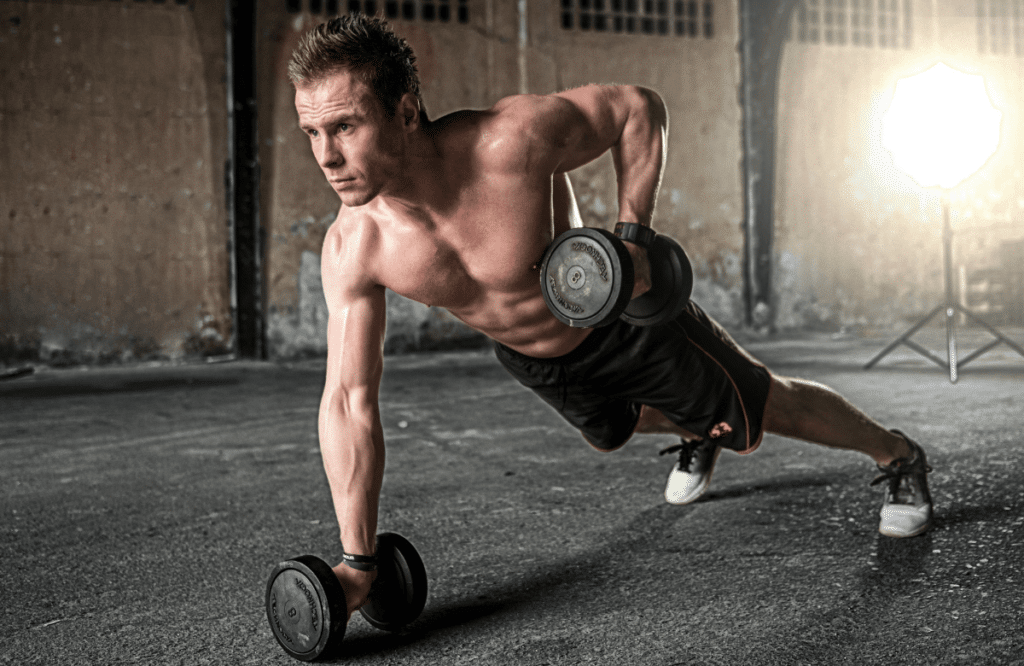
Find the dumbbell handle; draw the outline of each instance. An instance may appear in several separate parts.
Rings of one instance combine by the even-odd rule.
[[[620,221],[616,224],[614,234],[621,240],[631,242],[643,248],[650,253],[658,250],[665,251],[660,245],[656,250],[654,247],[659,238],[659,234],[649,227],[641,224]],[[690,272],[689,262],[685,258],[685,253],[678,247],[679,260],[681,264],[685,263],[685,266],[680,265],[680,270],[690,275],[689,286],[686,290],[685,297],[680,297],[677,307],[681,308],[689,298],[689,292],[692,287],[692,272]],[[622,316],[631,323],[641,324],[632,315],[630,311],[632,305],[628,304]],[[648,254],[649,265],[652,272],[650,276],[651,282],[651,288],[655,288],[655,277],[653,273],[655,268],[652,257]],[[668,255],[661,255],[664,259],[668,259]],[[669,242],[662,238],[662,243]],[[680,326],[675,327],[681,330]],[[642,294],[639,298],[644,298]]]
[[[651,246],[658,234],[650,227],[637,223],[623,222],[619,221],[615,226],[613,234],[622,240],[628,241],[646,249]]]

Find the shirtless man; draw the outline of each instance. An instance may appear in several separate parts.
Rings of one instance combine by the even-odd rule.
[[[346,593],[350,614],[364,603],[370,588],[385,451],[378,401],[385,323],[385,289],[446,310],[495,341],[498,357],[514,376],[554,406],[600,451],[615,450],[635,433],[674,433],[682,438],[680,463],[674,468],[665,497],[676,504],[692,501],[704,491],[721,447],[747,454],[758,446],[764,431],[867,454],[878,464],[888,485],[879,530],[891,536],[912,536],[928,529],[932,513],[924,451],[901,433],[887,430],[823,385],[774,375],[738,348],[694,303],[673,324],[640,328],[620,321],[599,329],[571,328],[559,322],[545,306],[535,265],[555,235],[581,222],[566,174],[611,150],[618,179],[619,221],[650,226],[663,168],[668,121],[665,106],[656,92],[636,86],[587,86],[555,94],[509,96],[485,111],[460,111],[431,122],[423,109],[412,50],[381,21],[356,14],[332,20],[311,31],[295,50],[289,69],[301,129],[308,135],[315,158],[343,204],[322,246],[322,280],[329,310],[327,372],[319,419],[321,449],[346,557],[334,570]],[[638,273],[634,297],[650,287],[644,249],[627,243]]]

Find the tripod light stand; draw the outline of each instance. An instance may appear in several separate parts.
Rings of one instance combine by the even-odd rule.
[[[958,378],[958,369],[1001,343],[1006,344],[1024,357],[1024,348],[1004,336],[993,326],[957,303],[954,295],[952,259],[952,230],[949,197],[949,190],[981,167],[998,146],[1001,113],[991,106],[981,77],[968,75],[940,63],[925,72],[899,81],[883,127],[883,144],[892,154],[896,164],[922,186],[942,188],[943,234],[943,264],[946,300],[867,363],[864,369],[869,369],[901,344],[906,346],[944,368],[948,366],[950,382],[955,383]],[[955,318],[957,312],[983,327],[996,338],[959,360],[957,356]],[[944,360],[912,340],[912,336],[944,310],[946,316],[947,356]]]
[[[983,319],[957,303],[954,297],[952,259],[952,232],[948,196],[943,196],[943,267],[945,287],[945,302],[937,306],[927,315],[902,335],[891,343],[865,365],[865,369],[869,369],[888,354],[902,344],[906,346],[945,369],[948,365],[950,382],[955,383],[958,378],[958,369],[1003,342],[1024,357],[1024,348],[1012,341]],[[960,359],[957,356],[955,313],[960,313],[986,330],[996,338]],[[946,316],[947,359],[943,360],[931,351],[910,339],[929,322],[944,311]]]

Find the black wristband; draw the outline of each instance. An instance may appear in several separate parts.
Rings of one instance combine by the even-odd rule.
[[[618,222],[615,226],[614,232],[616,236],[625,241],[631,242],[644,248],[649,248],[658,234],[652,228],[637,223],[623,222]]]
[[[343,552],[342,557],[343,562],[350,567],[362,571],[376,571],[378,560],[376,555],[368,556],[351,554]]]

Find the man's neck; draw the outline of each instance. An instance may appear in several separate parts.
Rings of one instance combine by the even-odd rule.
[[[411,135],[406,147],[406,153],[403,172],[392,179],[392,186],[385,189],[377,197],[385,207],[414,212],[428,212],[435,209],[435,204],[446,198],[435,196],[444,186],[446,170],[444,166],[444,159],[434,137],[422,128]]]

